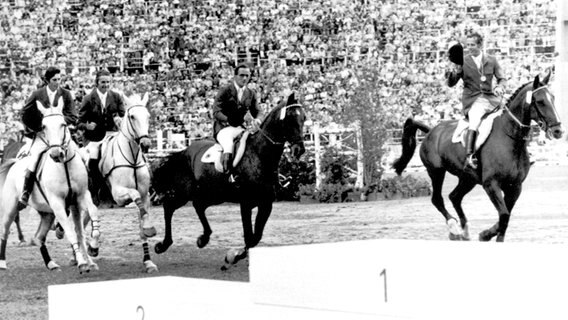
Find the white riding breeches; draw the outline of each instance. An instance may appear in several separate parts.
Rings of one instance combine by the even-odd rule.
[[[236,137],[245,130],[244,128],[240,127],[235,127],[229,126],[220,130],[217,135],[217,140],[223,149],[224,154],[225,153],[232,153],[233,151],[233,142],[235,137]]]
[[[495,108],[490,102],[489,100],[482,96],[479,96],[475,101],[468,112],[469,128],[471,130],[478,130],[483,116],[491,111]]]
[[[94,160],[100,159],[100,155],[102,143],[107,137],[111,135],[114,135],[118,132],[111,131],[107,131],[105,135],[105,138],[100,141],[89,141],[85,148],[89,156],[89,159],[96,159]]]
[[[47,146],[40,137],[44,134],[40,132],[36,134],[36,135],[33,139],[25,138],[25,143],[22,147],[18,153],[17,157],[18,159],[22,157],[29,156],[30,158],[28,165],[28,170],[34,172],[36,168],[39,159],[42,152],[47,149]]]

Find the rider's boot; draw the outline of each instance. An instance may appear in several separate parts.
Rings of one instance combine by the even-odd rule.
[[[23,186],[23,190],[18,202],[17,209],[19,211],[20,211],[27,207],[30,195],[33,188],[34,181],[35,179],[34,172],[33,172],[28,169],[25,174],[25,178]]]
[[[90,159],[88,163],[88,168],[91,185],[90,191],[96,206],[103,200],[100,197],[101,184],[104,183],[104,180],[98,166],[99,159]]]
[[[225,173],[229,173],[232,168],[232,153],[228,153],[224,152],[222,156],[222,160],[223,172]]]
[[[472,169],[477,169],[478,165],[478,160],[475,155],[474,153],[475,149],[475,145],[478,132],[474,130],[469,129],[467,133],[466,142],[466,162],[465,167],[468,167]]]

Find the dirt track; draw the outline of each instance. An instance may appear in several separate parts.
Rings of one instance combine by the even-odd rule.
[[[237,205],[224,205],[208,209],[208,216],[214,232],[209,245],[201,250],[195,246],[196,237],[201,233],[201,226],[191,206],[179,211],[174,216],[174,244],[166,254],[151,256],[161,271],[154,275],[143,274],[142,251],[138,237],[135,209],[123,209],[101,210],[103,239],[101,257],[97,259],[100,271],[80,276],[75,268],[67,265],[71,251],[66,241],[57,240],[52,233],[48,236],[48,244],[53,258],[63,266],[63,272],[50,272],[44,267],[37,247],[18,247],[14,227],[9,241],[7,259],[9,270],[0,272],[0,319],[48,319],[47,300],[47,285],[169,275],[237,281],[248,281],[247,260],[226,272],[219,271],[227,248],[242,246],[242,230]],[[383,238],[406,239],[443,240],[448,237],[442,217],[431,204],[429,198],[415,198],[404,200],[327,204],[276,203],[264,235],[261,246],[271,246]],[[532,168],[510,222],[506,241],[549,243],[568,243],[568,211],[564,200],[568,194],[568,166],[537,166]],[[470,220],[470,231],[473,237],[497,221],[496,213],[481,187],[477,187],[464,201],[464,209]],[[22,217],[24,230],[28,239],[35,231],[38,219],[34,213],[23,212]],[[156,206],[151,212],[154,223],[158,230],[158,236],[150,241],[152,246],[163,237],[162,209]],[[449,177],[445,188],[448,192],[456,182],[455,178]]]

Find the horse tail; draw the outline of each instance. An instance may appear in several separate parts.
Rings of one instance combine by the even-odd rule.
[[[415,120],[409,117],[404,124],[403,132],[401,141],[402,147],[402,155],[398,159],[393,162],[392,168],[394,168],[397,174],[400,175],[406,167],[412,158],[414,154],[416,147],[416,135],[417,129],[427,134],[431,129],[430,127],[423,123]]]
[[[157,194],[164,194],[173,189],[173,179],[187,164],[182,152],[176,152],[154,162],[150,164],[151,186]]]

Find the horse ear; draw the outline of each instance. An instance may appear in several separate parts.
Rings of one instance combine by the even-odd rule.
[[[541,83],[545,85],[548,84],[549,81],[551,77],[552,71],[551,73],[551,69],[547,69],[544,78]]]
[[[533,85],[533,90],[539,88],[541,86],[540,77],[541,76],[537,75],[534,80]]]
[[[291,105],[295,103],[296,103],[295,93],[293,90],[288,97],[287,104],[285,105]]]
[[[146,106],[149,99],[149,93],[147,92],[145,92],[144,97],[143,95],[142,102],[141,100],[143,106]]]
[[[45,115],[46,114],[48,110],[43,105],[40,101],[36,100],[36,104],[37,108],[42,114],[43,115]]]
[[[63,112],[64,104],[63,97],[59,97],[57,106],[54,108],[54,112],[61,113]]]
[[[130,100],[123,91],[122,93],[122,98],[124,102],[125,105],[127,106],[131,105],[131,101]]]

